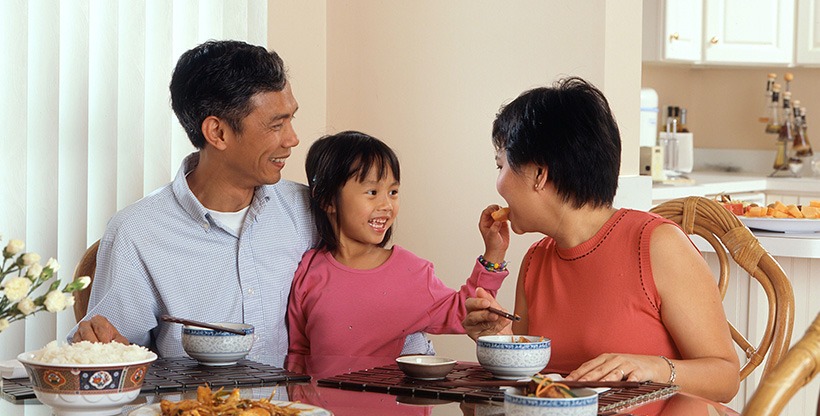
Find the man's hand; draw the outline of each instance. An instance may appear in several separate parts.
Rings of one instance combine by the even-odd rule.
[[[486,335],[495,335],[501,333],[508,334],[512,334],[511,325],[511,321],[488,311],[487,308],[491,306],[498,309],[503,309],[489,293],[482,288],[477,288],[476,293],[476,297],[467,299],[465,303],[467,314],[462,324],[466,332],[472,339],[477,340],[478,337]]]
[[[77,331],[72,338],[73,342],[85,341],[106,343],[114,341],[127,345],[131,344],[126,337],[120,334],[116,328],[104,317],[100,315],[95,315],[90,320],[81,322],[80,323]]]

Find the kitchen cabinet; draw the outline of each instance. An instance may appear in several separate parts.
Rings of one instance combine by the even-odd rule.
[[[701,0],[668,0],[664,1],[650,0],[643,0],[643,59],[657,61],[677,61],[692,62],[701,60],[703,25],[703,4]]]
[[[793,62],[795,13],[794,0],[705,0],[704,47],[704,61],[712,63],[760,63],[789,64]]]
[[[795,25],[795,0],[696,0],[692,1],[672,0],[645,0],[643,17],[644,61],[679,62],[743,65],[752,64],[787,65],[794,63]]]
[[[818,7],[819,0],[799,0],[798,5],[797,17],[796,52],[796,63],[799,65],[820,65],[820,7]]]

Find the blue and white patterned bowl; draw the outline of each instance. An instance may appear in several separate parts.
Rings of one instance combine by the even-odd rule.
[[[542,398],[523,395],[521,390],[516,388],[511,388],[505,391],[504,404],[504,411],[506,416],[596,416],[598,412],[598,396],[595,391],[587,388],[571,389],[579,397],[569,398]]]
[[[538,336],[522,335],[494,335],[478,337],[476,351],[478,362],[496,378],[514,380],[534,375],[544,369],[549,361],[551,354],[551,343],[549,339]],[[523,338],[529,342],[519,341]]]
[[[204,365],[215,366],[222,366],[233,365],[240,359],[244,358],[250,351],[254,341],[254,328],[251,324],[237,323],[213,323],[217,325],[224,326],[229,328],[242,330],[246,335],[241,335],[194,326],[186,325],[182,326],[182,346],[187,354]]]

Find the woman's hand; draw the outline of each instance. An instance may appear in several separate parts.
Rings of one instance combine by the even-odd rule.
[[[483,257],[488,261],[498,263],[505,261],[505,257],[509,244],[510,239],[509,232],[509,225],[507,221],[495,221],[491,214],[501,208],[499,205],[490,205],[482,211],[479,222],[479,229],[485,244],[485,250]]]
[[[603,354],[584,363],[566,377],[567,380],[590,381],[651,381],[665,383],[669,381],[672,370],[663,358],[656,356],[625,354]]]
[[[498,309],[503,309],[490,294],[482,288],[476,288],[476,298],[468,298],[465,303],[467,314],[462,324],[467,334],[474,340],[481,336],[487,335],[506,334],[512,334],[511,325],[511,321],[487,310],[491,306]]]

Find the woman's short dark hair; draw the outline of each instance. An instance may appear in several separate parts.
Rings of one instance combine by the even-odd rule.
[[[588,204],[594,207],[611,206],[617,190],[621,156],[621,141],[618,127],[603,93],[591,84],[581,78],[571,77],[560,80],[552,87],[535,88],[525,92],[501,109],[493,124],[492,137],[496,150],[505,150],[509,167],[516,171],[529,164],[547,168],[549,179],[563,200],[578,208]]]
[[[332,204],[336,206],[336,224],[340,223],[342,209],[339,205],[341,190],[348,180],[354,178],[358,181],[364,181],[374,168],[380,181],[391,172],[396,181],[400,181],[400,168],[398,159],[394,151],[387,145],[375,137],[356,131],[345,131],[332,135],[324,136],[313,143],[307,153],[305,166],[310,189],[310,208],[319,232],[320,240],[317,248],[335,251],[339,246],[338,236],[332,226],[326,208]],[[384,247],[393,235],[391,225],[379,246]]]
[[[172,108],[193,145],[200,150],[205,147],[205,139],[200,128],[205,117],[214,116],[224,119],[235,132],[241,133],[241,122],[253,109],[250,99],[260,92],[282,91],[288,81],[283,61],[276,52],[239,41],[208,41],[182,54],[178,61],[170,82],[171,102]]]

